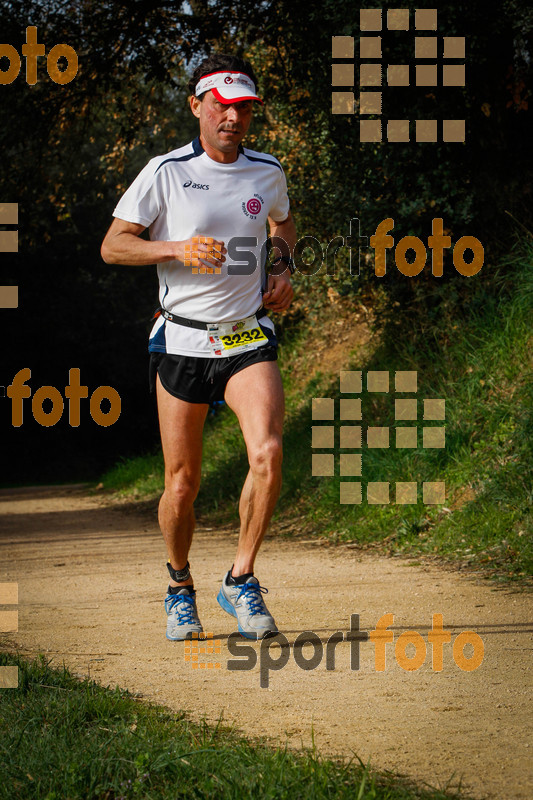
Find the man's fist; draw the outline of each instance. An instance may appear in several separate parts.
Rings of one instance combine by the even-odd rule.
[[[283,274],[281,275],[269,275],[267,290],[263,295],[263,305],[267,308],[275,312],[286,310],[290,305],[294,293],[288,275]]]
[[[185,267],[192,267],[192,274],[202,273],[220,274],[221,270],[221,266],[225,259],[224,255],[227,251],[224,246],[224,242],[215,240],[211,237],[203,236],[196,236],[181,243],[183,247],[183,262]]]

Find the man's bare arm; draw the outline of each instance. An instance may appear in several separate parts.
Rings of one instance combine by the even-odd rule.
[[[289,251],[287,254],[292,256],[297,239],[296,227],[294,221],[290,212],[288,218],[282,222],[276,222],[269,217],[270,238],[279,237],[287,243]],[[289,275],[287,265],[282,262],[274,268],[274,274],[277,272],[281,273],[286,270]]]
[[[282,261],[273,268],[274,272],[269,275],[267,290],[263,296],[263,305],[273,311],[282,311],[287,309],[292,301],[294,293],[290,281],[290,272],[288,266]],[[288,244],[289,252],[292,256],[297,237],[295,225],[290,211],[287,219],[282,222],[276,222],[269,217],[270,237],[279,236]]]
[[[128,222],[115,217],[101,245],[101,254],[104,261],[109,264],[133,265],[150,265],[167,261],[176,260],[183,262],[185,257],[185,245],[192,245],[191,240],[179,241],[150,241],[140,238],[140,234],[146,229],[143,225]],[[225,260],[224,255],[220,260],[207,254],[208,245],[202,244],[194,244],[194,249],[206,254],[201,256],[201,259],[220,267],[220,262]],[[219,245],[222,253],[225,253],[224,243],[215,241],[215,245]]]

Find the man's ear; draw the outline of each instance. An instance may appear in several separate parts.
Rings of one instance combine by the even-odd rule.
[[[195,117],[200,118],[200,112],[201,100],[192,94],[189,99],[190,107],[192,112]]]

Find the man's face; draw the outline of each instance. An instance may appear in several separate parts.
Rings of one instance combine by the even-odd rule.
[[[191,97],[190,102],[192,112],[200,121],[200,137],[205,150],[210,157],[214,157],[218,154],[222,155],[214,160],[236,160],[238,146],[248,130],[251,121],[253,108],[253,100],[244,100],[229,104],[220,103],[214,96],[212,92],[208,91],[201,102],[197,97]]]

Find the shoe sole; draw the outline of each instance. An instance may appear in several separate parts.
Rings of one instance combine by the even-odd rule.
[[[280,631],[274,630],[266,630],[260,636],[255,632],[248,632],[243,630],[238,621],[238,632],[244,637],[251,640],[258,640],[275,636]],[[217,596],[217,601],[222,609],[234,617],[238,620],[237,614],[233,606],[224,595],[221,588]]]
[[[168,633],[165,634],[167,639],[170,641],[181,641],[192,640],[193,636],[192,635],[193,632],[189,632],[183,637],[172,637],[168,635]],[[203,630],[202,631],[194,632],[199,634],[198,639],[199,640],[201,640],[205,638],[205,637],[199,635],[204,633]]]

